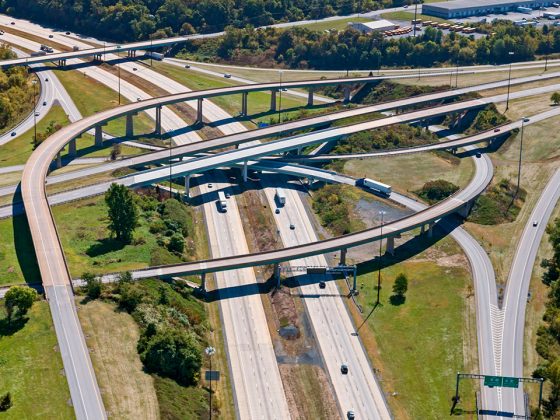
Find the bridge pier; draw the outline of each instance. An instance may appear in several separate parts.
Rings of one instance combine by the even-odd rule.
[[[128,50],[127,52],[127,56],[130,57],[136,57],[136,50]]]
[[[470,212],[471,208],[471,202],[467,202],[461,209],[459,212],[459,213],[462,217],[466,219],[468,216]]]
[[[56,168],[58,169],[62,167],[61,153],[59,151],[56,158]]]
[[[433,236],[433,230],[434,224],[432,221],[430,224],[429,222],[428,229],[428,238],[432,238]]]
[[[204,293],[206,293],[205,282],[206,284],[206,273],[202,272],[204,273],[201,273],[201,279],[200,290]]]
[[[198,98],[197,103],[197,118],[195,122],[196,125],[200,125],[203,124],[203,98]]]
[[[395,254],[394,247],[395,249],[395,237],[389,237],[387,238],[386,247],[386,253],[388,253],[390,255],[394,256]]]
[[[308,91],[308,95],[307,106],[312,107],[314,103],[314,92],[312,88],[311,87]]]
[[[241,115],[243,116],[247,116],[248,114],[248,92],[244,92],[243,94],[242,92],[242,106]]]
[[[280,288],[281,284],[280,283],[280,267],[279,263],[275,263],[274,266],[273,272],[273,276],[276,281],[276,287],[279,288]]]
[[[155,122],[155,128],[154,133],[159,136],[162,134],[162,123],[161,119],[162,115],[162,108],[163,107],[159,106],[155,108],[156,115]]]
[[[420,235],[423,235],[425,232],[425,226],[423,223],[420,228]]]
[[[76,151],[76,139],[74,138],[69,142],[68,149],[68,155],[71,159],[72,158],[76,157],[77,152]]]
[[[275,112],[277,110],[276,101],[277,94],[277,90],[271,90],[271,97],[270,110],[271,112]]]
[[[126,115],[126,122],[125,133],[126,137],[133,137],[134,133],[133,124],[133,115],[132,113]]]
[[[190,196],[190,182],[191,174],[187,174],[186,176],[185,174],[185,192],[184,196],[188,199]]]
[[[248,161],[244,161],[242,176],[243,174],[243,181],[246,182],[247,182],[248,178]]]
[[[61,67],[66,65],[66,59],[59,59],[58,62],[58,66]]]
[[[344,88],[344,103],[346,103],[350,102],[351,87],[349,85],[345,85]]]
[[[102,134],[103,134],[102,130],[103,126],[102,125],[99,125],[95,126],[95,146],[98,147],[102,147],[103,143],[103,138]]]
[[[347,249],[341,249],[340,252],[340,260],[339,265],[346,265],[346,263]]]

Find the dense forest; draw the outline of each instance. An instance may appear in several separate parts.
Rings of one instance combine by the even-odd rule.
[[[560,52],[560,29],[546,26],[542,29],[517,27],[510,22],[502,21],[492,26],[490,33],[488,27],[481,26],[480,31],[489,33],[477,39],[473,36],[459,35],[455,33],[445,34],[440,30],[428,26],[418,37],[406,37],[397,39],[387,38],[380,34],[364,35],[355,30],[323,32],[314,31],[301,27],[295,27],[285,30],[265,29],[255,30],[250,26],[243,29],[229,27],[224,37],[197,43],[191,43],[186,46],[185,54],[197,59],[220,60],[226,62],[275,65],[292,68],[337,69],[377,69],[381,67],[402,66],[431,66],[441,63],[468,65],[473,64],[500,64],[516,61],[533,60],[537,54],[548,54]]]
[[[229,25],[240,27],[250,24],[257,26],[269,25],[278,22],[320,18],[337,14],[343,15],[401,5],[412,2],[409,0],[224,0],[0,0],[0,11],[15,16],[43,23],[47,23],[90,35],[121,41],[130,41],[147,38],[151,36],[159,37],[196,32],[211,32],[220,31]]]

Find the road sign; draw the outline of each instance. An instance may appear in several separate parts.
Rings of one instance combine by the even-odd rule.
[[[205,370],[205,380],[208,381],[218,381],[220,378],[220,371],[211,370],[207,370],[206,372]]]
[[[502,385],[503,387],[514,388],[518,388],[519,384],[519,379],[514,377],[503,377]]]
[[[485,376],[484,379],[484,386],[491,387],[498,387],[502,386],[502,380],[503,378],[499,376]]]

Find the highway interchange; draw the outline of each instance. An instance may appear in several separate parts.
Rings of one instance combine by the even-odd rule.
[[[138,88],[121,80],[121,92],[133,103],[83,119],[53,72],[46,70],[42,74],[42,101],[59,100],[74,124],[64,128],[38,148],[25,165],[21,188],[45,288],[51,308],[77,418],[101,418],[106,415],[73,304],[70,276],[52,217],[42,180],[51,183],[82,177],[97,171],[143,163],[167,160],[168,151],[157,152],[60,176],[47,177],[52,162],[67,143],[107,120],[145,109],[155,121],[155,106],[220,95],[247,90],[270,90],[279,87],[275,83],[250,87],[229,88],[221,91],[184,93],[185,87],[151,70],[141,73],[148,80],[157,80],[174,98],[152,99]],[[522,376],[523,333],[526,298],[531,272],[545,227],[560,193],[560,177],[557,173],[551,180],[530,218],[514,259],[503,307],[498,308],[493,269],[481,246],[461,228],[450,233],[464,249],[471,263],[477,299],[478,342],[481,371],[485,373]],[[235,285],[256,284],[253,270],[245,268],[269,262],[289,261],[293,265],[328,265],[322,254],[369,242],[382,236],[377,229],[328,241],[319,241],[310,223],[302,223],[303,229],[289,230],[287,220],[304,220],[308,217],[297,194],[289,188],[289,204],[278,218],[278,228],[285,249],[251,257],[246,243],[238,240],[245,237],[240,217],[234,206],[227,214],[216,214],[214,202],[205,203],[204,207],[210,239],[213,260],[183,266],[145,270],[143,276],[217,272],[216,284],[226,289]],[[261,304],[256,294],[251,297],[223,299],[221,306],[228,345],[238,413],[241,418],[287,418],[287,406]],[[244,146],[237,150],[177,162],[172,170],[175,175],[202,174],[213,168],[237,164],[256,159],[347,135],[351,133],[391,124],[412,122],[455,111],[481,107],[487,103],[504,101],[504,94],[489,98],[450,104],[388,117],[343,128],[327,129],[259,145],[250,143],[271,136],[278,127],[245,132],[247,128],[236,122],[218,125],[225,137],[203,142],[193,131],[172,137],[178,146],[172,151],[176,157],[205,152],[240,143]],[[390,418],[390,413],[358,337],[340,333],[354,330],[342,298],[305,301],[315,330],[328,328],[328,332],[317,336],[342,413],[352,409],[358,413],[374,413],[371,418]],[[404,197],[393,194],[391,198],[417,211],[415,215],[385,227],[384,237],[434,222],[468,204],[487,187],[492,177],[492,162],[484,156],[476,160],[475,176],[467,187],[451,198],[428,209]],[[366,111],[360,108],[317,118],[308,126],[320,126],[346,116],[389,110],[418,103],[453,97],[471,91],[506,86],[504,81],[487,87],[465,88],[428,98],[406,100],[372,107]],[[498,410],[520,411],[520,391],[515,396],[485,389],[485,405]],[[451,139],[446,143],[427,146],[419,150],[404,150],[382,153],[392,154],[464,147],[497,137],[493,130],[472,139]],[[169,169],[163,168],[132,175],[130,185],[150,184],[169,175]],[[185,124],[177,115],[163,107],[161,123],[163,132],[181,130]],[[204,117],[210,121],[231,120],[231,116],[208,101],[204,101]],[[343,359],[359,367],[347,377],[357,385],[359,392],[353,392],[337,373]],[[115,88],[115,76],[94,67],[87,67],[87,75]],[[512,93],[512,99],[559,90],[558,84]],[[228,181],[216,175],[205,174],[200,193],[205,194],[205,185],[211,181],[219,188],[228,189]],[[9,42],[34,50],[38,44],[7,33]],[[276,185],[263,182],[263,189],[272,209]],[[557,74],[543,72],[543,76],[514,80],[512,84],[556,78]],[[301,122],[285,123],[279,130],[284,134],[302,127]],[[530,117],[531,123],[559,114],[553,110]],[[249,343],[259,357],[256,361],[249,352],[239,352],[240,347]],[[501,128],[499,136],[520,126],[519,120]],[[263,159],[259,162],[270,171],[280,171],[279,166]],[[301,288],[304,293],[319,293],[318,285],[312,284]],[[284,85],[290,89],[312,86],[308,81]],[[232,237],[219,241],[216,232],[231,232]],[[17,130],[23,132],[33,120],[28,118]],[[335,295],[336,285],[328,281],[328,291]],[[34,26],[32,30],[44,36],[49,32]],[[77,55],[67,54],[67,64],[71,64]],[[94,193],[99,194],[106,189],[104,184]],[[539,220],[538,228],[533,230],[533,220]],[[70,39],[67,45],[75,45],[78,41]],[[503,347],[514,351],[502,354]],[[260,402],[259,407],[251,405],[256,399]],[[366,156],[344,156],[344,158],[362,158]],[[10,194],[14,191],[6,188],[2,193]],[[500,70],[481,68],[481,72]],[[317,80],[316,84],[335,83]],[[45,84],[46,73],[51,81]],[[195,109],[197,102],[188,102]],[[265,394],[270,398],[257,397]]]

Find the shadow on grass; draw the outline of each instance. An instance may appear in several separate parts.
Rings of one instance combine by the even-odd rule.
[[[15,317],[10,321],[6,318],[0,319],[0,337],[4,337],[13,335],[24,327],[27,322],[28,322],[29,318],[25,317]]]
[[[395,294],[390,296],[389,300],[392,306],[399,306],[405,303],[406,299],[407,298],[403,295],[402,295]]]
[[[12,226],[16,256],[23,275],[24,281],[28,284],[37,284],[41,282],[40,274],[34,247],[26,215],[19,215],[12,217]],[[15,215],[18,208],[21,214],[23,206],[21,202],[21,185],[18,185],[17,189],[12,199],[12,208]]]
[[[94,257],[106,254],[112,252],[120,250],[124,248],[126,244],[122,242],[112,238],[106,238],[96,242],[96,243],[92,245],[87,249],[86,254],[90,257]]]

